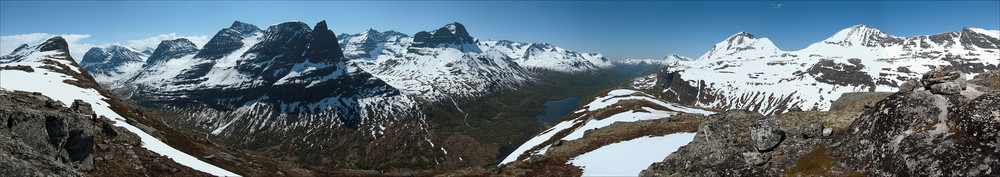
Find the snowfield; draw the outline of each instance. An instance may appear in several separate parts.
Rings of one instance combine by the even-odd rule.
[[[608,145],[590,152],[581,155],[569,161],[570,164],[583,167],[583,176],[638,176],[641,171],[647,168],[650,164],[661,161],[670,154],[693,140],[696,133],[677,133],[664,136],[652,137],[643,137],[617,143]]]
[[[94,111],[98,116],[104,116],[113,120],[113,125],[122,127],[141,137],[142,147],[170,158],[180,164],[217,176],[240,176],[236,174],[202,161],[195,157],[175,149],[133,126],[125,123],[124,118],[112,110],[109,103],[105,101],[110,99],[102,95],[96,90],[88,88],[86,89],[65,83],[62,80],[74,80],[71,76],[41,68],[46,65],[40,61],[48,59],[73,67],[71,59],[54,55],[62,53],[53,51],[35,52],[20,61],[0,61],[0,67],[23,65],[32,67],[35,72],[27,72],[19,70],[0,70],[0,89],[10,91],[39,92],[53,99],[69,104],[78,99],[91,104]],[[75,68],[75,72],[80,72],[81,68]]]

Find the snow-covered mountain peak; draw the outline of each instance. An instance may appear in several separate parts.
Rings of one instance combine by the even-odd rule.
[[[16,53],[21,50],[28,48],[30,46],[27,44],[23,44],[11,52],[11,54]]]
[[[21,62],[28,59],[37,59],[41,58],[58,59],[66,60],[72,63],[76,62],[70,57],[68,43],[60,36],[56,36],[51,38],[50,38],[40,44],[32,46],[27,46],[23,45],[18,48],[8,55],[0,56],[0,63],[4,63]],[[45,57],[32,57],[36,53],[41,53],[47,56]]]
[[[741,44],[747,41],[751,40],[756,39],[754,35],[747,32],[742,31],[738,33],[733,35],[725,40],[732,44]]]
[[[65,39],[60,36],[56,36],[47,40],[39,45],[38,48],[40,52],[54,51],[68,54],[69,53],[69,49],[68,44]]]
[[[757,38],[752,34],[745,32],[740,32],[733,35],[721,42],[716,44],[705,54],[698,58],[698,60],[719,59],[729,56],[733,56],[738,54],[742,56],[746,56],[748,58],[737,58],[740,59],[746,59],[774,55],[781,51],[767,38]]]
[[[185,38],[179,38],[172,40],[165,40],[160,43],[147,60],[146,60],[148,64],[159,62],[166,59],[175,58],[182,56],[197,53],[198,49],[193,42]]]
[[[682,56],[675,54],[670,54],[665,57],[664,58],[665,61],[693,61],[694,59],[687,57]]]
[[[380,55],[387,50],[397,51],[405,51],[406,46],[411,42],[411,38],[408,35],[391,30],[382,32],[370,28],[361,33],[355,34],[349,34],[343,33],[337,36],[340,45],[344,52],[345,57],[349,59],[354,59],[375,60]]]
[[[118,45],[113,45],[105,47],[94,47],[87,51],[79,64],[83,68],[87,70],[95,79],[100,85],[107,87],[123,78],[128,77],[136,73],[146,61],[148,57],[152,54],[152,50],[148,49],[141,51],[129,47]]]
[[[247,36],[252,35],[256,32],[261,31],[257,26],[239,21],[234,21],[232,25],[229,28],[237,31],[241,33],[242,35]]]
[[[963,32],[970,33],[982,34],[992,38],[996,39],[1000,38],[1000,30],[987,30],[980,28],[968,27],[964,27],[963,30]]]
[[[136,61],[140,62],[144,62],[147,55],[137,50],[132,48],[119,45],[112,45],[105,48],[97,47],[93,47],[87,51],[82,59],[80,64],[85,65],[95,63],[111,63],[132,62]]]
[[[819,44],[824,44],[837,45],[845,47],[857,46],[874,47],[882,46],[883,47],[901,44],[906,39],[904,38],[888,34],[880,30],[861,24],[841,30]]]
[[[246,35],[243,34],[238,31],[231,28],[224,28],[217,33],[211,38],[209,42],[205,44],[195,57],[195,58],[216,59],[220,58],[243,46],[243,42],[242,41]]]
[[[364,36],[366,38],[371,35],[376,35],[376,37],[379,33],[378,31],[371,28],[367,28],[366,30],[361,33],[360,32],[360,36]]]

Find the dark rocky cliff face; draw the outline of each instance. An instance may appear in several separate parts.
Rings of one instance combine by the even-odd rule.
[[[952,77],[956,72],[946,69],[939,69],[925,74],[924,80],[908,82],[899,92],[881,96],[877,94],[861,94],[845,95],[853,103],[840,103],[839,109],[823,112],[810,111],[806,112],[795,111],[779,115],[765,116],[751,112],[734,110],[708,116],[700,127],[694,141],[671,154],[661,162],[655,163],[642,172],[640,176],[776,176],[780,175],[833,176],[864,175],[887,176],[993,176],[1000,165],[1000,137],[997,132],[1000,128],[1000,92],[995,85],[978,85],[978,83],[1000,83],[1000,79],[993,70],[966,82],[958,77]]]
[[[471,37],[462,24],[455,22],[430,32],[424,31],[419,32],[414,35],[412,47],[437,47],[440,45],[454,44],[452,45],[475,44],[475,39]]]
[[[184,38],[177,38],[179,39],[161,41],[161,42],[146,61],[146,65],[151,65],[160,62],[165,61],[168,59],[177,58],[186,55],[197,53],[198,49],[195,44],[188,40]]]
[[[666,70],[657,73],[657,81],[654,86],[654,90],[669,90],[671,91],[655,93],[658,97],[662,99],[687,105],[695,105],[700,102],[705,102],[705,103],[714,101],[716,97],[706,90],[702,90],[702,88],[706,88],[703,81],[699,81],[693,85],[682,78],[681,74],[678,72],[665,72]]]
[[[243,34],[237,31],[230,28],[226,28],[219,31],[197,54],[194,58],[216,59],[220,58],[238,49],[243,46]]]

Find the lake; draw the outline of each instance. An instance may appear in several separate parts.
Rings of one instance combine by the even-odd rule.
[[[568,115],[574,110],[580,106],[577,104],[580,98],[574,97],[569,97],[559,100],[553,100],[547,101],[543,104],[546,106],[546,112],[534,116],[537,120],[539,122],[547,123],[551,125],[557,124],[559,120]]]

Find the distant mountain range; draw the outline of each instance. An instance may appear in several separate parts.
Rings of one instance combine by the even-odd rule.
[[[655,84],[632,84],[644,85],[666,100],[691,105],[729,109],[744,109],[769,114],[783,113],[794,106],[807,110],[827,110],[830,106],[830,101],[837,99],[843,92],[894,91],[905,81],[920,78],[923,73],[938,67],[950,67],[971,75],[997,69],[1000,64],[1000,31],[975,28],[965,28],[960,31],[905,38],[892,35],[864,25],[857,25],[842,30],[825,40],[818,42],[798,51],[783,51],[774,46],[769,39],[756,37],[750,33],[740,32],[715,45],[697,60],[681,62],[641,82],[655,82]]]
[[[391,85],[400,89],[405,93],[427,100],[438,100],[443,97],[458,96],[463,97],[480,95],[484,93],[512,87],[530,80],[536,75],[533,71],[550,71],[568,73],[591,72],[612,67],[612,63],[600,54],[592,53],[581,53],[542,43],[522,43],[502,40],[496,41],[481,41],[472,37],[461,23],[452,23],[430,32],[420,32],[412,37],[405,34],[393,31],[380,32],[370,29],[358,34],[342,34],[338,37],[347,57],[357,63],[363,69],[386,81]]]

